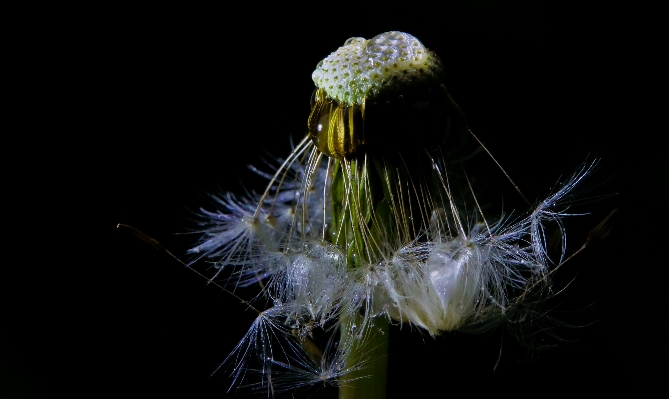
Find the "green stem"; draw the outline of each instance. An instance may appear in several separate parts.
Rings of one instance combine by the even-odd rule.
[[[394,239],[391,235],[397,234],[397,220],[390,207],[390,193],[395,190],[396,182],[393,176],[384,177],[382,167],[377,165],[367,168],[351,160],[348,169],[341,163],[337,164],[332,182],[333,228],[336,233],[333,237],[334,243],[346,249],[349,268],[360,267],[362,262],[380,259],[381,247],[371,247],[372,243],[381,243],[385,240]],[[342,316],[341,327],[340,348],[349,348],[345,356],[345,366],[354,369],[340,378],[339,399],[385,399],[386,393],[389,323],[387,317],[383,315],[365,322],[360,314]]]
[[[388,348],[389,322],[385,316],[381,316],[372,320],[367,327],[369,334],[368,338],[364,340],[355,340],[360,344],[354,346],[345,359],[346,365],[355,364],[361,361],[367,361],[362,368],[348,373],[340,379],[339,399],[386,399],[386,393]],[[349,334],[358,332],[352,327],[357,324],[355,320],[345,319],[342,324],[342,340],[350,339]],[[362,315],[355,317],[361,319]]]

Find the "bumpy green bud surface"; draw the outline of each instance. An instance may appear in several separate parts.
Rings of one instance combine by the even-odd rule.
[[[344,106],[361,105],[365,99],[375,99],[387,92],[400,91],[405,87],[415,87],[443,81],[444,70],[441,62],[437,55],[423,45],[420,41],[410,34],[395,31],[380,34],[369,40],[358,37],[348,39],[343,46],[320,62],[311,76],[317,87],[324,90],[329,98]]]

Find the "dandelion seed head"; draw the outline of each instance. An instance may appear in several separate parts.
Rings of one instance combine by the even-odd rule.
[[[440,59],[411,34],[395,31],[380,34],[368,40],[358,37],[348,39],[344,45],[320,62],[311,77],[318,88],[323,88],[330,98],[346,105],[362,104],[364,98],[372,98],[395,86],[409,84],[414,85],[423,84],[423,81],[440,81],[444,72]],[[338,85],[331,85],[336,81]]]
[[[269,173],[251,168],[269,181],[264,192],[240,198],[227,194],[215,197],[219,209],[201,211],[200,242],[189,252],[198,259],[205,258],[214,265],[213,276],[234,287],[258,285],[261,292],[258,296],[274,306],[261,312],[224,364],[233,366],[233,384],[239,385],[248,372],[263,375],[261,386],[274,393],[317,384],[337,385],[366,364],[364,344],[380,332],[373,326],[381,319],[420,328],[433,336],[458,329],[483,331],[494,327],[513,314],[528,297],[539,297],[550,289],[550,269],[563,260],[566,242],[562,219],[568,215],[569,198],[595,165],[584,165],[555,191],[527,212],[515,217],[485,214],[459,156],[451,156],[444,143],[445,134],[470,134],[463,117],[443,85],[442,61],[411,35],[393,31],[367,39],[353,37],[319,64],[312,76],[317,88],[309,118],[309,133],[285,159],[277,159]],[[562,246],[558,260],[548,257],[546,230],[550,224],[557,224]],[[380,104],[372,101],[391,92],[399,95]]]

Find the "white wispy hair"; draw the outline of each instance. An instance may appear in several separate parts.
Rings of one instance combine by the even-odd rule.
[[[307,136],[271,175],[257,172],[271,180],[265,192],[239,200],[229,193],[216,198],[221,208],[214,212],[202,210],[201,241],[190,251],[195,259],[208,258],[214,266],[213,276],[234,288],[259,284],[263,293],[255,299],[266,298],[274,305],[260,313],[249,330],[224,363],[232,366],[233,385],[239,385],[247,373],[261,373],[264,382],[254,385],[276,392],[318,384],[337,385],[340,378],[375,359],[349,356],[374,332],[369,326],[374,318],[384,317],[424,329],[432,336],[456,329],[484,330],[496,326],[519,302],[519,298],[551,289],[550,274],[564,259],[566,238],[561,219],[567,217],[571,194],[596,166],[596,161],[583,165],[555,191],[520,218],[485,218],[468,178],[446,172],[448,164],[440,151],[394,157],[368,156],[355,161],[330,159],[322,155]],[[562,241],[561,253],[553,260],[548,255],[546,229],[549,223],[557,223]],[[466,182],[470,190],[458,196],[450,187],[457,179],[461,186]],[[343,330],[342,319],[357,320],[355,333]],[[324,346],[314,339],[316,333],[326,337]],[[474,217],[464,209],[477,209]],[[255,356],[258,366],[248,365]],[[345,216],[333,220],[333,212]]]

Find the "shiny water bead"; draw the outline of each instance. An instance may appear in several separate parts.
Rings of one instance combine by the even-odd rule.
[[[320,151],[328,156],[341,159],[354,154],[363,144],[363,129],[362,108],[357,105],[348,107],[340,106],[335,102],[327,99],[323,89],[317,89],[314,94],[314,102],[308,122],[310,136]]]

